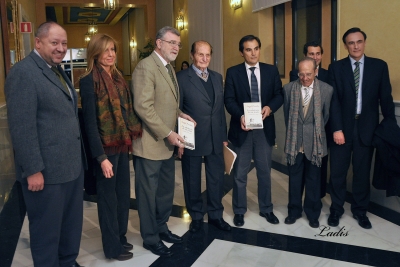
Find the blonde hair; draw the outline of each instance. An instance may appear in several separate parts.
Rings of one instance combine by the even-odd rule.
[[[92,72],[94,66],[97,62],[98,58],[104,53],[109,43],[113,43],[114,45],[115,53],[117,53],[117,43],[114,38],[106,34],[100,33],[93,36],[88,44],[87,49],[87,68],[86,72],[79,78],[82,78],[86,76]],[[112,76],[118,75],[122,76],[121,72],[117,69],[115,63],[111,68],[111,72]]]

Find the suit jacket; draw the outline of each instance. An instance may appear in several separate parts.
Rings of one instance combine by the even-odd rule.
[[[391,90],[388,68],[387,64],[382,60],[365,56],[362,86],[362,110],[358,124],[358,130],[360,138],[363,144],[370,147],[374,132],[379,122],[379,104],[384,118],[388,118],[395,121],[394,105]],[[356,99],[355,85],[353,71],[349,57],[348,57],[333,63],[329,67],[329,83],[334,89],[331,106],[330,116],[331,132],[342,130],[346,140],[351,140],[352,138],[355,121]]]
[[[185,154],[189,156],[201,156],[210,155],[213,151],[217,154],[222,152],[223,145],[222,142],[227,141],[226,128],[226,122],[224,106],[223,91],[223,86],[222,75],[209,69],[208,68],[209,75],[208,79],[211,81],[214,91],[214,103],[211,103],[209,96],[200,79],[191,66],[188,69],[178,72],[177,75],[180,91],[180,110],[186,114],[190,115],[195,120],[197,124],[195,128],[195,150],[185,149]]]
[[[302,99],[300,96],[299,112],[299,116],[297,126],[297,148],[303,145],[304,152],[307,159],[310,160],[312,159],[313,144],[315,123],[314,120],[314,106],[313,104],[315,100],[313,94],[310,102],[308,110],[306,115],[304,115],[302,105]],[[328,155],[326,136],[325,127],[323,127],[327,122],[329,118],[329,112],[331,99],[333,92],[333,88],[325,82],[319,81],[319,85],[321,100],[321,108],[319,111],[321,115],[322,120],[321,135],[321,140],[323,147],[323,152],[322,156]],[[283,87],[284,101],[284,107],[283,105],[285,122],[286,128],[289,120],[289,111],[292,104],[290,100],[292,89],[294,83],[299,83],[299,81],[294,81],[287,84]]]
[[[224,96],[226,109],[231,114],[230,128],[228,134],[228,138],[234,146],[239,147],[244,143],[248,132],[241,129],[240,117],[244,114],[243,102],[251,102],[250,87],[245,63],[244,63],[231,67],[227,71],[225,85],[225,92]],[[280,108],[283,103],[282,89],[282,85],[278,70],[275,66],[263,63],[259,63],[260,68],[261,86],[261,94],[260,98],[262,107],[267,106],[271,108],[272,112],[264,121],[264,131],[268,144],[272,146],[275,144],[275,130],[274,113]]]
[[[26,183],[26,177],[38,172],[42,172],[45,184],[56,184],[68,182],[79,177],[82,167],[82,163],[86,163],[83,151],[78,116],[76,91],[62,69],[58,68],[72,92],[72,98],[56,75],[49,67],[45,61],[32,51],[27,57],[13,66],[6,80],[5,89],[8,113],[8,120],[15,156],[16,178],[21,181]]]
[[[132,83],[134,99],[134,108],[137,114],[142,121],[143,136],[133,141],[133,154],[137,156],[152,160],[160,160],[169,159],[172,155],[174,150],[174,146],[169,144],[166,138],[170,132],[176,130],[177,120],[177,116],[181,113],[178,107],[179,103],[179,91],[177,92],[173,84],[166,68],[154,51],[150,56],[140,61],[136,67],[132,75]]]
[[[328,72],[329,71],[320,67],[318,71],[318,75],[317,78],[321,81],[328,83],[329,77]],[[298,75],[298,69],[293,69],[295,70],[290,71],[290,82],[295,81],[299,78]]]

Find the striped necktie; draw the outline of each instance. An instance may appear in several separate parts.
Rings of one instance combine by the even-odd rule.
[[[310,96],[309,89],[310,91],[309,87],[305,87],[304,89],[305,91],[305,95],[303,101],[303,107],[309,106],[308,105],[310,101]]]
[[[251,67],[249,68],[251,71],[251,101],[254,102],[259,102],[258,85],[257,79],[254,73],[255,67]]]
[[[360,70],[359,66],[360,62],[358,62],[358,61],[354,63],[356,67],[355,66],[354,73],[355,88],[356,92],[356,115],[357,113],[357,106],[358,100],[359,88],[360,74]]]

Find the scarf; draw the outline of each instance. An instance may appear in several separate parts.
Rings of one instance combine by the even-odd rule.
[[[112,154],[131,151],[132,139],[140,138],[142,133],[141,123],[133,109],[133,96],[127,85],[127,83],[121,75],[116,74],[111,77],[100,65],[95,64],[92,72],[97,104],[97,121],[101,140],[106,154]]]
[[[301,84],[298,80],[292,84],[290,99],[290,105],[288,118],[289,118],[287,127],[285,147],[285,151],[287,158],[287,163],[294,166],[296,157],[298,153],[297,142],[297,134],[298,129],[297,129],[301,98]],[[314,102],[313,100],[314,114],[314,123],[313,146],[311,163],[319,167],[321,166],[322,159],[323,153],[323,147],[321,135],[322,120],[321,115],[321,98],[318,79],[315,79],[314,82],[313,94]]]

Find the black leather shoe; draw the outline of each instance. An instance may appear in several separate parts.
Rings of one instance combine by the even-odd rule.
[[[244,215],[242,214],[235,214],[233,221],[235,226],[240,227],[244,225]]]
[[[339,220],[340,216],[337,213],[333,212],[329,215],[327,222],[329,226],[335,227],[339,225]]]
[[[160,239],[166,242],[171,243],[182,243],[182,238],[174,234],[170,231],[166,231],[168,232],[159,233],[159,235]]]
[[[143,242],[143,247],[148,250],[150,250],[153,254],[161,256],[170,256],[172,255],[172,251],[160,240],[159,242],[153,245],[148,245],[144,243]]]
[[[230,231],[231,229],[231,227],[226,221],[225,222],[223,218],[218,218],[220,219],[210,219],[209,218],[208,223],[216,227],[221,230],[226,231]]]
[[[286,216],[284,223],[287,224],[293,224],[295,223],[297,219],[301,218],[301,216],[296,216],[298,217],[290,215],[287,217]]]
[[[194,232],[193,233],[198,231],[202,228],[203,222],[203,220],[201,219],[199,220],[192,220],[192,222],[190,224],[189,228],[190,232]]]
[[[361,214],[363,215],[353,215],[353,219],[354,217],[358,222],[358,223],[362,228],[367,229],[371,229],[372,227],[372,226],[368,218],[365,214]]]
[[[133,245],[129,243],[124,243],[126,244],[122,244],[122,245],[126,251],[131,251],[133,249]]]
[[[310,227],[314,228],[318,228],[319,227],[319,223],[318,219],[312,219],[314,220],[309,220],[309,223]]]
[[[115,257],[112,258],[115,259],[119,261],[123,261],[131,259],[133,257],[133,253],[126,251],[122,253],[119,256]]]
[[[273,213],[273,212],[268,213],[264,213],[260,212],[259,215],[262,217],[266,218],[267,221],[272,224],[279,224],[279,220],[278,219]]]

